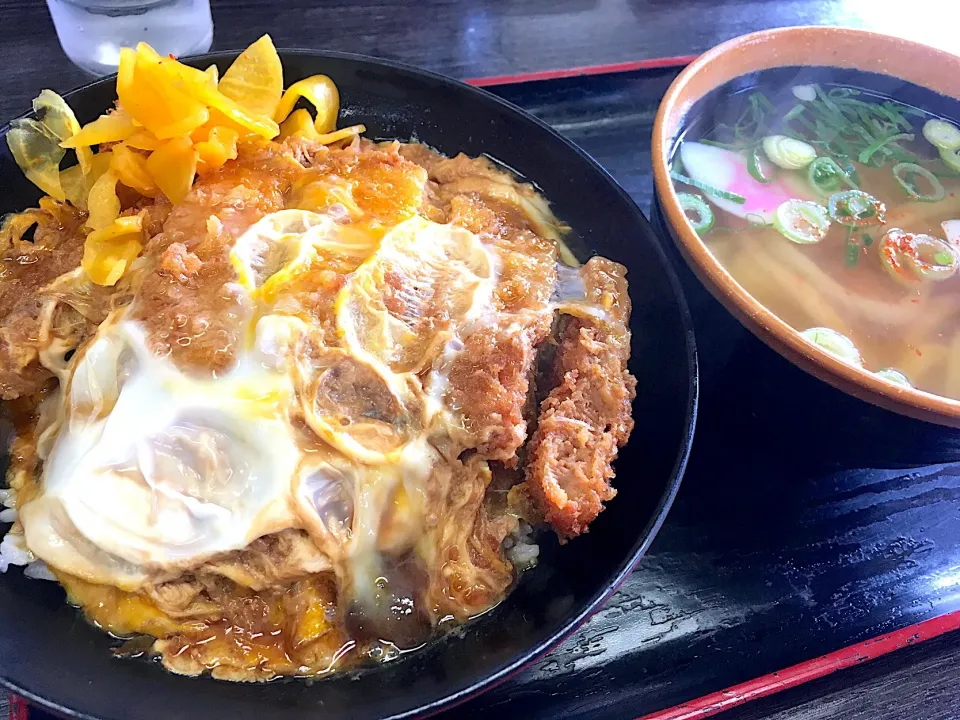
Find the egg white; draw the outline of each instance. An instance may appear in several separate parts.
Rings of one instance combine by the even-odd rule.
[[[56,399],[57,413],[44,432],[40,492],[18,509],[28,549],[52,568],[87,580],[131,590],[175,577],[221,554],[242,549],[258,537],[290,528],[305,529],[338,569],[362,586],[377,576],[380,554],[404,552],[415,545],[424,524],[424,499],[433,467],[443,460],[430,441],[444,431],[437,423],[455,421],[445,408],[442,391],[423,395],[420,380],[412,373],[394,372],[385,360],[368,351],[349,328],[337,327],[353,362],[367,365],[409,417],[400,424],[417,429],[389,454],[360,448],[346,429],[314,417],[313,400],[305,395],[303,340],[312,330],[305,321],[271,307],[262,272],[265,257],[289,258],[288,264],[273,271],[277,282],[297,273],[323,251],[361,252],[354,235],[340,241],[337,224],[314,213],[287,210],[254,224],[237,242],[233,256],[240,289],[257,309],[233,369],[216,377],[194,375],[152,352],[145,328],[127,311],[117,311],[101,325],[95,337],[75,355]],[[431,262],[424,278],[454,278],[464,283],[464,323],[475,321],[489,304],[496,277],[495,262],[475,236],[463,229],[419,220],[404,224],[407,254],[400,259],[411,265],[420,247]],[[454,326],[440,342],[437,381],[462,347]],[[303,436],[318,424],[328,429],[304,445]],[[431,243],[444,252],[426,253]],[[412,403],[412,391],[424,396]],[[379,252],[372,240],[368,253]]]

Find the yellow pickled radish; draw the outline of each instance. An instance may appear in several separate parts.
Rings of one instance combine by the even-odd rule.
[[[87,198],[89,191],[89,187],[87,179],[79,165],[76,165],[60,172],[60,183],[67,200],[75,207],[83,210],[87,210]]]
[[[68,201],[77,208],[84,210],[88,210],[88,199],[89,191],[96,182],[109,168],[113,155],[112,151],[98,153],[93,155],[89,173],[84,173],[78,164],[60,172],[60,180]]]
[[[80,131],[80,126],[72,110],[62,97],[50,90],[44,90],[33,100],[33,107],[38,116],[40,123],[45,127],[62,142],[70,138]],[[83,172],[88,174],[93,153],[87,148],[77,148],[76,153]]]
[[[13,121],[11,130],[7,134],[7,143],[16,162],[28,179],[45,193],[58,200],[63,201],[67,198],[61,185],[59,165],[66,152],[60,145],[60,141],[46,128],[34,119],[20,119]]]
[[[133,86],[136,60],[136,51],[128,47],[124,47],[120,49],[120,55],[118,65],[117,85],[118,95],[121,87],[128,89]]]
[[[131,148],[151,151],[156,149],[162,145],[163,141],[159,139],[148,130],[140,128],[132,135],[124,141],[124,144]]]
[[[279,140],[283,140],[293,136],[300,136],[312,139],[319,137],[314,125],[314,120],[309,111],[304,108],[294,110],[281,124],[280,131]]]
[[[150,47],[141,42],[132,60],[133,66],[132,70],[125,68],[118,74],[117,89],[120,104],[131,117],[153,133],[160,140],[187,134],[207,121],[210,114],[205,104],[184,90],[177,82],[177,78],[166,71],[164,63]],[[121,54],[121,64],[130,62],[129,55]],[[197,71],[202,77],[207,85],[207,76],[201,71]]]
[[[87,200],[88,212],[87,226],[93,230],[102,230],[109,226],[118,218],[120,210],[120,202],[116,192],[116,184],[119,178],[112,170],[107,170],[95,182],[90,189]]]
[[[319,135],[315,138],[320,144],[327,145],[346,139],[355,137],[364,133],[366,129],[364,125],[358,124],[328,133]]]
[[[132,118],[123,111],[119,111],[103,115],[82,127],[78,133],[62,142],[60,147],[69,148],[78,148],[127,140],[138,132],[137,128],[133,125]]]
[[[226,72],[218,85],[219,92],[234,101],[251,113],[272,118],[283,93],[283,81],[282,66],[279,56],[269,35],[264,35],[242,52]]]
[[[146,157],[135,151],[123,145],[118,145],[113,148],[110,170],[116,174],[120,181],[125,185],[148,197],[153,197],[158,194],[159,188],[146,167]]]
[[[167,77],[169,82],[180,89],[195,101],[205,106],[208,120],[213,111],[219,112],[246,132],[258,134],[269,139],[275,137],[279,132],[279,126],[268,117],[249,112],[238,103],[211,86],[208,75],[204,72],[185,65],[169,58],[160,58],[156,64]],[[147,55],[156,53],[143,43],[139,43],[138,52],[142,51]],[[177,134],[188,134],[201,125],[201,123]]]
[[[206,140],[195,143],[195,147],[198,153],[199,160],[202,165],[200,169],[205,172],[219,169],[229,160],[235,159],[238,153],[237,144],[239,133],[231,128],[219,126],[211,127]]]
[[[141,215],[119,217],[105,228],[91,232],[85,239],[83,257],[80,265],[95,284],[106,286],[112,286],[121,278],[129,266],[142,250],[143,233]]]
[[[181,202],[190,191],[196,172],[198,160],[198,154],[189,137],[184,136],[171,139],[152,153],[146,160],[146,168],[161,191],[175,204]]]
[[[90,171],[87,175],[87,181],[88,187],[92,187],[95,182],[109,169],[112,159],[112,151],[107,151],[94,154]]]
[[[302,97],[309,101],[316,109],[315,129],[319,133],[329,133],[335,129],[339,110],[339,94],[335,84],[329,77],[322,75],[316,75],[294,83],[285,91],[274,113],[274,120],[281,123],[293,110],[298,100]]]

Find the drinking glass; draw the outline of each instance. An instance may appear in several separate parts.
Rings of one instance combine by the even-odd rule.
[[[78,66],[96,75],[105,75],[116,71],[121,47],[135,47],[140,40],[149,43],[159,54],[179,56],[206,52],[212,44],[213,29],[209,0],[47,0],[61,46],[69,58]]]

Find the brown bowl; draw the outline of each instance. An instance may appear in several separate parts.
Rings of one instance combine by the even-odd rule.
[[[867,371],[848,364],[803,339],[799,333],[752,297],[721,265],[697,235],[681,207],[669,175],[670,153],[692,107],[710,92],[741,76],[781,67],[834,67],[877,74],[905,81],[951,98],[960,98],[960,57],[922,44],[872,32],[844,28],[803,26],[768,30],[741,36],[711,49],[688,66],[671,85],[660,104],[653,132],[653,164],[656,191],[664,216],[677,247],[700,281],[739,321],[767,345],[805,371],[847,393],[891,411],[939,424],[960,427],[960,401],[885,382]]]

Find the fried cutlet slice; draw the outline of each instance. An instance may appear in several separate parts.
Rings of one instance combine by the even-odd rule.
[[[603,509],[603,503],[613,498],[617,491],[609,484],[614,474],[611,464],[632,430],[631,404],[635,396],[636,380],[627,370],[630,347],[629,315],[630,305],[624,267],[605,258],[593,257],[581,271],[589,302],[606,309],[603,319],[570,318],[562,330],[554,366],[555,386],[541,404],[538,426],[530,441],[525,477],[525,489],[543,517],[563,539],[581,534]]]
[[[482,323],[464,338],[464,348],[453,363],[449,373],[451,391],[448,400],[460,413],[472,444],[484,459],[501,461],[512,467],[517,465],[517,452],[527,439],[527,423],[524,414],[537,355],[536,348],[549,336],[553,315],[551,299],[556,282],[556,248],[553,242],[538,235],[521,209],[484,190],[485,176],[477,175],[469,193],[453,195],[449,200],[449,220],[476,233],[494,249],[499,260],[498,281],[492,298],[496,314],[490,322]],[[438,192],[443,196],[445,189],[442,183]]]
[[[151,262],[151,271],[145,274],[133,311],[133,318],[145,324],[153,351],[159,355],[169,355],[179,367],[218,373],[232,366],[248,308],[243,307],[241,295],[236,286],[237,272],[230,260],[230,252],[237,238],[254,223],[266,215],[284,208],[284,194],[302,169],[287,150],[274,143],[252,143],[242,146],[238,160],[229,162],[219,171],[197,179],[187,197],[173,208],[163,225],[163,231],[152,238],[143,253]]]
[[[460,413],[471,444],[483,458],[503,461],[509,468],[517,465],[517,452],[527,438],[527,421],[524,414],[530,388],[531,371],[536,364],[536,348],[549,334],[552,319],[550,314],[531,314],[519,319],[508,315],[494,324],[470,334],[464,341],[464,348],[452,365],[449,376],[451,403]]]

